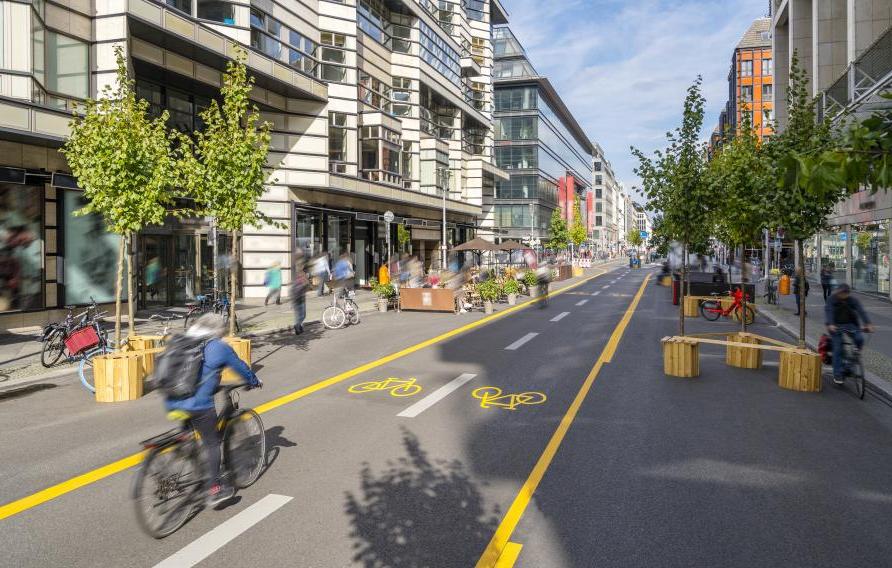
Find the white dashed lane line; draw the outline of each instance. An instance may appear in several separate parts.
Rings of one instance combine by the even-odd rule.
[[[571,313],[569,312],[563,312],[549,320],[552,322],[557,322],[561,320],[565,317]]]
[[[581,300],[574,305],[578,306],[582,306],[586,304],[589,300],[588,299],[585,299]]]
[[[525,335],[505,348],[505,350],[516,350],[534,338],[538,335],[538,333],[532,332]]]
[[[601,292],[599,291],[597,291],[591,294],[593,296],[598,296]]]
[[[465,373],[459,376],[396,415],[399,417],[410,418],[416,417],[421,413],[429,408],[477,376],[476,374]]]

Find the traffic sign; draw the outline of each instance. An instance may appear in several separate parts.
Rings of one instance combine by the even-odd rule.
[[[383,217],[386,223],[392,223],[395,217],[393,212],[389,210],[388,210],[384,213]]]
[[[839,240],[843,242],[847,241],[847,232],[843,232],[839,233]]]
[[[648,236],[648,232],[643,230],[640,231],[640,236],[642,239],[646,239]]]

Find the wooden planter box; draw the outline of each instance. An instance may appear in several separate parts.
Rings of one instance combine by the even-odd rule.
[[[557,273],[557,278],[556,276],[555,281],[561,281],[569,279],[573,276],[573,267],[569,265],[561,265],[556,269]]]
[[[688,378],[699,376],[699,345],[696,340],[688,339],[681,337],[675,337],[671,338],[663,338],[662,343],[664,362],[664,373],[669,376]]]
[[[803,392],[820,392],[822,388],[822,365],[820,355],[809,350],[799,349],[793,349],[781,352],[778,383],[781,388]]]
[[[251,340],[232,336],[228,336],[222,340],[232,347],[241,360],[251,367]],[[225,369],[222,375],[221,384],[238,384],[244,382],[242,378],[236,373],[229,369]]]
[[[735,368],[756,369],[761,368],[762,364],[762,350],[757,348],[747,348],[738,346],[728,345],[726,348],[726,364]],[[748,333],[733,334],[728,336],[728,341],[738,343],[744,343],[757,345],[761,344],[759,338]]]
[[[399,292],[400,310],[407,310],[432,311],[439,312],[456,312],[456,291],[452,289],[442,288],[400,288]]]
[[[142,352],[119,352],[106,355],[98,355],[93,358],[93,367],[96,402],[117,402],[135,400],[143,395],[145,378],[147,374],[144,365],[145,358]]]
[[[696,297],[684,296],[684,317],[699,317],[700,313],[699,308],[700,303],[700,299]]]
[[[161,346],[161,343],[164,337],[153,335],[135,335],[127,338],[123,351],[139,351],[153,349]]]

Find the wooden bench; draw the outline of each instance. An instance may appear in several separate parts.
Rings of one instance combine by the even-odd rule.
[[[822,385],[821,374],[822,366],[820,356],[815,352],[757,334],[731,331],[727,332],[666,337],[662,339],[664,362],[664,373],[670,376],[690,378],[699,376],[699,345],[721,345],[726,347],[726,364],[739,368],[761,369],[763,352],[778,352],[780,356],[778,379],[779,386],[786,389],[804,392],[820,392]],[[728,339],[717,339],[723,336]]]

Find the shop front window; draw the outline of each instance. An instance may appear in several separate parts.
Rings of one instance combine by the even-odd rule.
[[[833,277],[838,283],[842,283],[846,281],[846,267],[845,252],[846,238],[845,233],[826,233],[822,235],[821,244],[821,265],[830,267],[833,272]]]
[[[298,211],[296,221],[296,248],[302,251],[307,259],[319,254],[322,250],[322,237],[323,233],[322,220],[322,212]]]
[[[889,294],[889,269],[888,226],[885,222],[879,224],[857,225],[852,227],[852,275],[854,288],[863,292]]]
[[[43,249],[41,225],[42,186],[10,184],[0,184],[0,311],[36,309],[42,306],[42,253]]]
[[[109,302],[114,300],[114,296],[117,262],[120,237],[107,231],[103,220],[96,213],[76,217],[73,213],[87,204],[82,193],[77,191],[64,191],[63,199],[64,238],[63,242],[65,299],[65,304],[82,304],[91,302],[91,297],[98,302]],[[126,282],[121,296],[126,298]]]
[[[337,258],[342,254],[351,252],[350,248],[352,231],[351,221],[350,217],[336,215],[329,212],[327,216],[327,250],[333,266]]]

